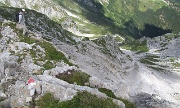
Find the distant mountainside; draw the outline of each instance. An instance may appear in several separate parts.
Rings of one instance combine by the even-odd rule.
[[[143,36],[152,37],[153,37],[167,33],[171,32],[175,33],[179,33],[180,11],[180,2],[174,0],[170,1],[166,0],[128,0],[130,1],[119,0],[73,0],[81,6],[97,14],[112,20],[115,25],[116,26],[122,28],[118,30],[120,30],[124,31],[126,35],[127,34],[132,36],[135,38],[139,38]],[[151,33],[154,32],[156,33]]]
[[[5,5],[16,7],[21,7],[33,9],[45,14],[55,21],[60,22],[63,26],[65,28],[76,35],[90,37],[100,37],[107,34],[119,34],[125,36],[127,35],[136,39],[144,36],[149,37],[153,37],[162,35],[166,33],[179,33],[180,11],[180,5],[179,1],[173,0],[170,1],[166,0],[131,0],[127,1],[119,0],[54,0],[50,3],[46,0],[40,2],[37,0],[31,0],[27,1],[19,0],[17,2],[13,2],[8,0],[3,0]]]

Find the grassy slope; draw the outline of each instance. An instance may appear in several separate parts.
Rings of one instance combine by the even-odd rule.
[[[155,36],[162,35],[169,32],[178,33],[180,30],[180,23],[179,25],[180,19],[179,20],[180,14],[180,12],[175,9],[180,7],[180,3],[177,1],[171,1],[173,4],[173,6],[170,6],[161,0],[131,0],[127,1],[121,0],[109,0],[109,3],[103,2],[105,3],[101,4],[96,0],[92,0],[93,6],[91,7],[85,4],[84,5],[84,1],[72,0],[65,1],[55,0],[58,1],[60,5],[62,5],[71,11],[74,12],[93,23],[94,24],[79,22],[84,24],[82,25],[85,25],[81,28],[82,32],[100,34],[105,34],[110,33],[114,34],[117,33],[126,36],[126,35],[130,36],[134,38],[139,38],[145,35],[149,37],[153,37]],[[96,10],[95,12],[94,6],[96,6]],[[67,6],[70,5],[69,7]],[[74,10],[76,9],[77,11]],[[146,32],[149,31],[151,32]],[[152,32],[155,31],[154,33]]]
[[[104,11],[106,16],[114,20],[118,26],[121,26],[125,28],[130,31],[130,30],[126,28],[134,29],[138,29],[140,33],[144,28],[145,30],[145,24],[153,25],[153,26],[164,29],[172,29],[172,32],[177,33],[180,31],[179,26],[180,18],[179,20],[180,14],[180,12],[169,6],[167,4],[160,0],[154,0],[156,1],[148,0],[140,0],[142,1],[132,0],[127,1],[119,0],[110,0],[108,6],[106,3],[104,6]],[[176,6],[180,6],[180,3],[176,2]],[[137,32],[131,31],[135,33]],[[138,35],[138,31],[137,34],[135,35]],[[127,23],[130,22],[130,24]]]
[[[79,26],[80,31],[84,33],[95,34],[95,36],[103,35],[116,31],[113,29],[119,29],[115,26],[114,26],[113,22],[108,19],[104,19],[106,18],[100,14],[99,16],[99,13],[95,13],[92,11],[88,9],[87,9],[85,5],[80,3],[79,5],[77,1],[78,0],[53,0],[56,2],[61,6],[71,12],[75,14],[76,15],[77,15],[82,19],[74,18],[73,16],[73,20],[75,20],[77,24],[81,24]]]

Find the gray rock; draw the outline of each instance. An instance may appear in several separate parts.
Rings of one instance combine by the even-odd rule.
[[[3,100],[7,98],[7,95],[1,91],[0,92],[0,100],[2,100],[3,98]]]
[[[10,103],[10,99],[6,99],[6,100],[0,102],[0,108],[14,108],[12,107],[11,107]]]
[[[175,103],[162,99],[162,98],[155,94],[151,95],[146,93],[142,93],[138,95],[137,94],[136,100],[136,104],[138,108],[179,108],[179,105]]]
[[[31,97],[26,97],[26,103],[27,103],[31,102],[33,98]]]
[[[41,94],[42,90],[42,87],[40,83],[38,82],[36,82],[35,88],[36,92],[38,95]]]
[[[121,108],[126,108],[125,104],[121,101],[119,100],[113,99],[113,102],[119,106]]]

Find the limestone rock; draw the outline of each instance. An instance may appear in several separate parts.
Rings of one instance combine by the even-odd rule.
[[[125,104],[121,101],[114,99],[113,98],[113,102],[119,106],[121,108],[126,108]]]
[[[42,84],[41,86],[40,82],[36,82],[35,89],[36,93],[39,95],[41,94],[42,90]]]
[[[12,108],[10,104],[10,99],[7,99],[3,101],[0,101],[0,108]]]

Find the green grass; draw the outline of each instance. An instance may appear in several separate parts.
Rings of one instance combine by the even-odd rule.
[[[147,42],[145,41],[141,41],[135,40],[133,41],[127,42],[120,46],[121,47],[124,49],[130,50],[133,51],[137,51],[137,53],[139,53],[148,52],[149,50],[149,48],[147,46]]]
[[[108,89],[104,88],[98,88],[99,91],[106,94],[108,97],[116,98],[116,97],[112,91]]]
[[[46,70],[51,69],[55,67],[53,63],[50,61],[46,61],[45,64],[43,64],[44,69]]]
[[[143,0],[139,2],[139,10],[144,12],[148,9],[151,9],[155,11],[158,9],[159,9],[164,6],[166,5],[163,1],[159,1],[155,0],[157,1],[147,0]]]
[[[124,41],[121,36],[116,36],[115,39],[117,42],[123,42]]]
[[[179,68],[180,67],[180,63],[173,63],[173,65],[175,68]]]
[[[63,73],[61,73],[58,75],[56,77],[69,83],[72,84],[76,83],[78,85],[85,86],[85,83],[89,82],[89,78],[91,77],[87,74],[83,72],[72,70],[71,71]]]
[[[157,65],[155,63],[149,60],[145,59],[141,59],[140,62],[145,64],[152,65]]]
[[[85,91],[83,92],[78,92],[76,96],[71,100],[66,101],[62,102],[60,102],[54,98],[52,94],[51,93],[47,93],[43,96],[39,99],[41,100],[36,101],[36,105],[40,107],[38,108],[119,108],[119,106],[114,103],[113,103],[112,99],[109,99],[99,98],[95,95],[93,95]]]
[[[2,26],[1,27],[2,23],[2,22],[0,22],[0,30],[1,32]],[[3,37],[1,33],[0,31],[0,40],[2,37]]]
[[[98,88],[99,91],[106,94],[107,96],[113,98],[117,99],[121,101],[125,104],[126,108],[136,108],[135,104],[128,101],[128,100],[117,97],[116,97],[112,91],[108,89],[104,88]]]
[[[0,39],[3,37],[1,33],[0,34]]]
[[[158,67],[148,66],[148,67],[153,69],[157,71],[164,72],[166,70],[160,67]]]
[[[30,44],[35,43],[36,43],[36,47],[38,45],[42,47],[44,50],[45,48],[45,55],[47,55],[43,58],[40,58],[44,60],[42,61],[49,60],[53,60],[57,62],[61,61],[62,60],[67,64],[71,66],[74,65],[70,62],[69,61],[62,52],[58,51],[53,45],[48,42],[44,41],[40,41],[32,38],[23,36],[19,34],[18,37],[19,35],[20,41]],[[32,57],[35,57],[36,55],[36,51],[35,53],[32,49],[31,52]]]
[[[48,42],[42,40],[42,41],[34,39],[35,38],[31,38],[26,36],[22,36],[22,31],[17,30],[16,28],[16,31],[18,34],[19,37],[21,42],[24,42],[30,44],[36,43],[36,47],[38,45],[42,47],[44,50],[45,48],[45,55],[47,55],[43,58],[41,58],[41,60],[43,59],[43,61],[48,60],[53,60],[57,62],[61,61],[62,60],[67,64],[71,66],[74,65],[70,62],[69,61],[62,52],[58,51],[53,45]],[[36,57],[36,51],[32,50],[31,51],[31,55],[32,57]],[[19,31],[18,33],[17,31]]]
[[[143,58],[139,60],[141,61],[140,62],[145,64],[152,65],[156,65],[155,61],[156,62],[160,62],[160,60],[158,60],[159,56],[153,55],[148,55]]]
[[[174,62],[175,60],[176,59],[172,58],[171,57],[170,62]]]

